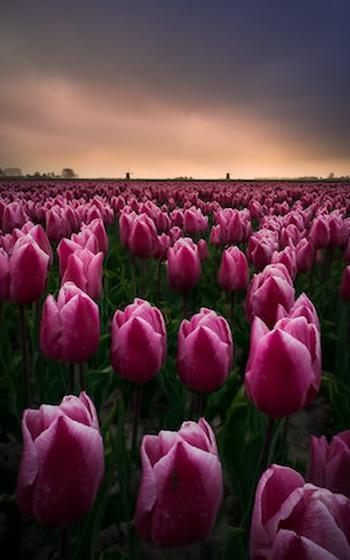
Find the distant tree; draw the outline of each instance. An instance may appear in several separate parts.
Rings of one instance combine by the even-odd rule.
[[[329,173],[328,178],[329,179],[331,180],[335,178],[335,176],[334,172],[330,172],[332,173]]]
[[[61,176],[66,179],[72,179],[77,177],[78,176],[74,171],[72,168],[63,168],[62,171]]]

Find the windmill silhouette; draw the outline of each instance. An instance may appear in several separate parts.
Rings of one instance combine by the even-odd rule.
[[[133,172],[128,169],[126,172],[125,177],[126,180],[130,180],[131,179],[131,175],[134,175],[134,172]]]

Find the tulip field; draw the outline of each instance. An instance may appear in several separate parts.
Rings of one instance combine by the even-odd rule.
[[[0,558],[86,560],[177,559],[200,560],[350,560],[350,184],[342,182],[240,181],[3,180],[0,187]]]

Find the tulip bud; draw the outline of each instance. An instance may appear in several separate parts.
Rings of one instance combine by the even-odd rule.
[[[207,244],[205,240],[206,239],[199,239],[198,244],[197,243],[200,260],[202,262],[208,259],[209,257],[209,253]]]
[[[311,402],[316,396],[320,387],[321,369],[320,335],[314,324],[308,322],[304,316],[293,318],[285,318],[277,322],[273,330],[269,331],[266,325],[257,316],[254,320],[251,331],[251,340],[249,357],[246,368],[245,381],[245,388],[250,399],[260,411],[275,419],[291,415]]]
[[[309,271],[312,267],[314,261],[315,253],[314,247],[311,241],[306,240],[308,239],[302,238],[296,247],[296,252],[297,264],[298,272],[304,272]]]
[[[129,244],[130,251],[140,258],[144,259],[153,256],[157,243],[157,229],[152,219],[147,214],[141,214],[135,218],[131,226]]]
[[[133,303],[127,306],[124,312],[117,309],[112,321],[111,332],[111,362],[114,370],[126,379],[140,383],[145,383],[157,374],[163,365],[166,355],[166,329],[163,317],[158,308],[152,306],[146,301],[136,298]]]
[[[247,259],[242,251],[240,251],[238,247],[231,247],[225,250],[222,255],[220,267],[218,275],[218,282],[221,289],[228,291],[245,291],[249,282],[249,272]]]
[[[100,327],[99,310],[97,304],[83,291],[72,282],[66,282],[60,289],[57,302],[51,294],[46,299],[44,303],[40,327],[40,344],[42,352],[50,358],[71,363],[82,363],[88,360],[97,350],[99,341]]]
[[[47,253],[40,248],[29,234],[19,238],[15,244],[9,260],[10,274],[10,297],[13,302],[19,304],[25,304],[32,303],[38,300],[44,291],[46,286],[48,273],[49,257]]]
[[[233,345],[231,332],[227,321],[210,309],[202,308],[199,313],[193,316],[190,321],[184,319],[180,326],[178,337],[178,344],[177,367],[179,376],[182,382],[193,390],[207,393],[215,391],[223,385],[229,373],[233,358]]]
[[[71,395],[65,397],[59,406],[43,405],[38,410],[28,409],[23,413],[22,428],[24,447],[17,482],[16,497],[18,505],[24,515],[46,525],[59,528],[67,528],[90,511],[104,472],[104,461],[103,442],[94,405],[86,393],[82,392],[79,397]]]
[[[103,252],[106,255],[108,251],[108,236],[102,219],[96,218],[88,224],[81,227],[82,232],[88,230],[97,237],[99,247],[98,250]]]
[[[306,483],[299,473],[288,467],[272,465],[261,477],[256,490],[250,537],[250,560],[295,560],[330,560],[350,558],[350,500],[339,494],[334,494],[328,490]]]
[[[102,289],[102,269],[104,256],[102,251],[96,254],[96,255],[87,249],[78,249],[69,255],[64,271],[61,282],[63,284],[68,281],[72,281],[77,286],[86,292],[91,297],[94,299],[98,299],[101,295]]]
[[[340,493],[350,498],[350,480],[349,476],[350,468],[350,430],[339,433],[333,437],[329,445],[324,435],[319,438],[312,436],[310,445],[311,453],[311,457],[308,474],[308,480],[314,484],[328,489],[333,492]]]
[[[190,238],[181,238],[175,242],[174,246],[168,250],[167,260],[168,268],[168,280],[171,287],[182,292],[186,292],[194,288],[197,283],[198,283],[201,271],[201,266],[198,248]]]
[[[194,235],[201,234],[205,232],[208,226],[208,218],[203,216],[202,211],[198,208],[193,207],[184,211],[183,218],[183,226],[184,230],[187,234]]]
[[[25,213],[23,208],[23,204],[19,201],[13,201],[6,205],[3,211],[2,220],[2,228],[4,232],[11,232],[15,228],[20,228],[24,225],[27,220],[27,217]]]
[[[310,238],[314,245],[316,249],[324,248],[324,247],[328,246],[330,239],[330,234],[329,225],[325,217],[320,215],[314,221],[311,228],[310,234]]]
[[[223,495],[223,480],[222,469],[217,450],[214,433],[206,421],[202,417],[198,423],[189,421],[183,423],[179,432],[162,431],[156,436],[148,435],[144,436],[141,447],[142,471],[142,478],[137,501],[135,517],[135,524],[137,531],[142,538],[160,547],[168,547],[189,545],[205,539],[211,533]]]
[[[255,274],[248,288],[246,303],[246,311],[248,320],[251,322],[255,316],[259,316],[269,327],[273,326],[279,317],[279,306],[282,306],[288,313],[294,302],[294,289],[292,281],[288,271],[284,264],[279,263],[267,266],[261,273]]]
[[[272,254],[271,263],[275,264],[279,263],[284,264],[287,269],[292,280],[294,280],[296,276],[297,270],[297,260],[295,250],[288,246],[280,252],[276,251]]]

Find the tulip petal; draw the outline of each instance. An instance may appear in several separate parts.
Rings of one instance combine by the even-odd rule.
[[[88,513],[91,507],[97,491],[98,485],[103,475],[103,447],[102,438],[98,431],[68,418],[62,415],[57,418],[46,431],[39,436],[35,443],[39,460],[39,470],[33,490],[33,516],[51,527],[68,527],[76,520]]]

